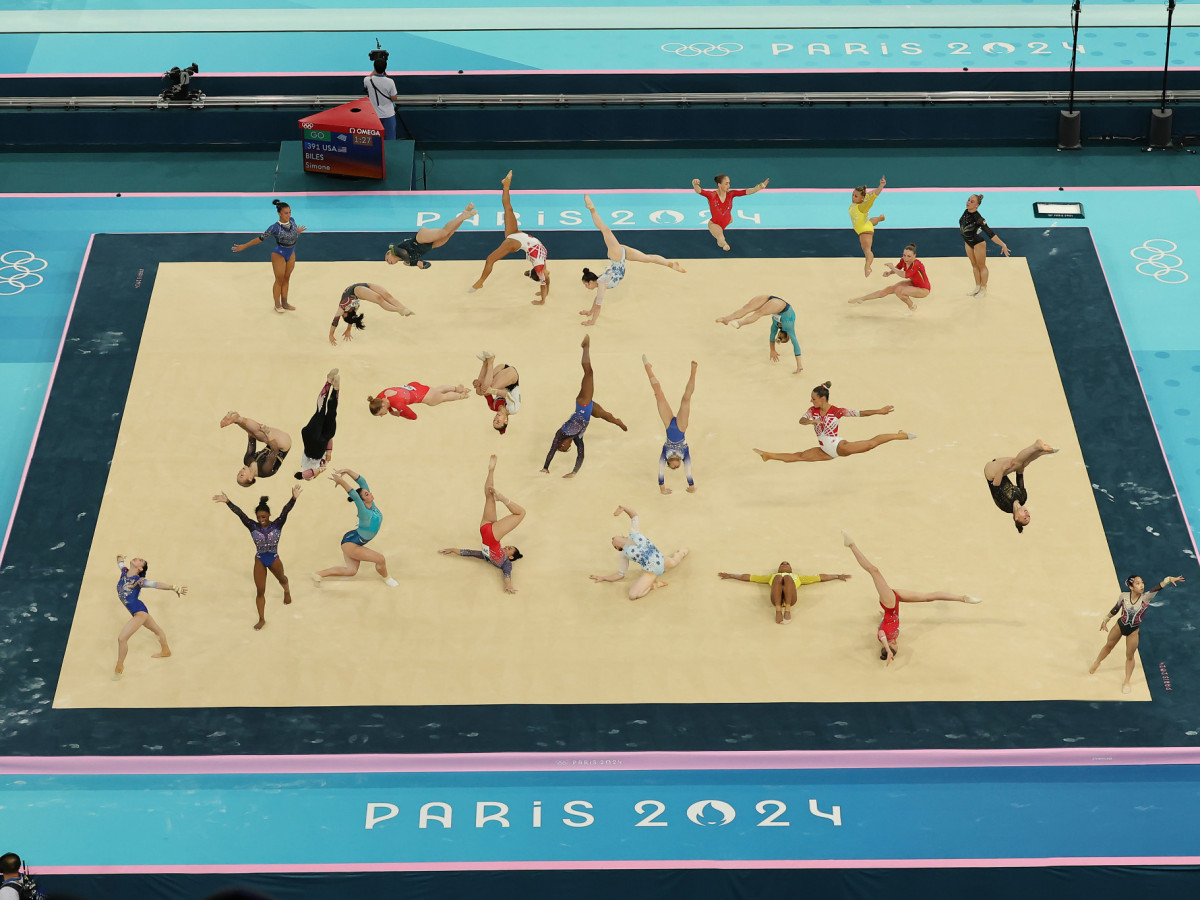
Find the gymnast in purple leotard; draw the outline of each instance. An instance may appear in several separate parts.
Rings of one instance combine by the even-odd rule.
[[[292,496],[276,520],[271,520],[267,497],[263,496],[255,510],[256,520],[252,520],[222,492],[213,497],[214,502],[225,503],[249,531],[256,547],[256,553],[253,574],[256,590],[256,606],[259,619],[253,628],[260,631],[265,624],[265,592],[267,571],[271,572],[284,590],[283,601],[285,605],[292,603],[289,584],[282,561],[277,555],[282,529],[302,489],[298,483],[292,490]]]

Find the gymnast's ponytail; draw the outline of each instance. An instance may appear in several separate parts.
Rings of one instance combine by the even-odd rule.
[[[260,501],[258,505],[255,509],[255,513],[261,512],[265,512],[270,516],[270,510],[268,503],[269,497],[265,495],[260,497]]]
[[[599,280],[598,276],[588,268],[584,266],[582,280],[585,283],[598,282]]]

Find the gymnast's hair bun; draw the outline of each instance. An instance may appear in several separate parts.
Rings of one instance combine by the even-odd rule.
[[[598,276],[588,268],[584,266],[582,280],[584,282],[598,282]]]

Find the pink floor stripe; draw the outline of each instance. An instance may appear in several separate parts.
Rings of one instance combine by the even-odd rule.
[[[500,195],[501,190],[399,191],[318,191],[287,193],[289,197],[302,197],[409,196],[425,199],[460,196]],[[201,198],[241,197],[250,198],[275,197],[279,192],[215,192],[122,192],[122,198]],[[953,193],[976,190],[987,193],[1006,192],[1058,192],[1055,188],[1043,186],[1005,187],[938,187],[888,188],[889,193]],[[1064,193],[1089,191],[1123,192],[1152,190],[1195,192],[1200,197],[1200,188],[1193,186],[1179,186],[1146,184],[1125,186],[1070,186]],[[40,199],[115,198],[115,193],[0,193],[0,199]],[[587,192],[594,195],[693,195],[691,188],[613,189],[592,189]],[[832,194],[849,193],[849,188],[771,188],[770,192],[776,194]],[[511,193],[515,196],[530,195],[581,195],[580,189],[555,189],[518,190]],[[154,231],[149,233],[195,233]]]
[[[1021,767],[1177,765],[1200,765],[1200,748],[1168,747],[1127,749],[1055,748],[1028,750],[765,751],[590,753],[565,754],[553,753],[300,755],[143,757],[0,757],[0,775],[280,774],[484,772],[758,770]]]
[[[0,566],[2,564],[15,521],[17,512],[46,411],[65,343],[66,338],[94,239],[93,234],[89,239],[80,267],[75,290],[64,322],[59,344],[43,401],[13,504],[9,519],[5,529],[3,540],[0,544]]]
[[[325,864],[151,865],[36,867],[37,875],[172,874],[281,874],[424,871],[606,870],[716,869],[876,869],[970,868],[1092,866],[1195,866],[1200,864],[1200,856],[1168,857],[1069,857],[975,859],[757,860],[646,860],[498,861]]]
[[[543,76],[594,75],[670,75],[723,74],[740,75],[815,74],[838,75],[952,74],[964,71],[961,67],[883,68],[758,68],[653,69],[598,70],[586,69],[554,70],[533,69],[465,70],[421,70],[399,72],[401,76],[505,76],[520,75]],[[0,73],[0,78],[131,78],[162,79],[162,72],[109,73],[26,73]],[[203,76],[232,78],[257,77],[284,78],[307,77],[362,77],[362,70],[347,72],[205,72]],[[976,73],[1066,73],[1070,66],[1047,67],[979,67],[967,69]],[[1127,72],[1160,72],[1161,66],[1130,67],[1100,67],[1079,69],[1086,73]],[[1170,71],[1185,72],[1200,70],[1197,66],[1172,66]]]

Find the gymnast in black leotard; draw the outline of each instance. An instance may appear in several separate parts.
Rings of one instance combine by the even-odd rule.
[[[963,237],[966,255],[971,262],[975,284],[974,289],[968,292],[969,296],[986,297],[989,276],[986,257],[986,239],[979,236],[980,229],[999,246],[1004,256],[1008,257],[1010,253],[1008,246],[988,227],[986,222],[978,212],[978,208],[983,199],[983,194],[971,194],[967,201],[965,210],[959,221],[960,232]]]
[[[473,203],[468,203],[465,209],[441,228],[421,227],[414,236],[390,244],[384,259],[390,265],[401,263],[407,266],[414,266],[424,270],[432,264],[422,258],[432,249],[443,246],[454,232],[466,221],[476,216],[476,211]]]
[[[1057,449],[1039,439],[1032,445],[1024,449],[1014,456],[994,459],[985,465],[984,472],[994,504],[1002,511],[1012,516],[1018,534],[1029,524],[1031,516],[1026,504],[1028,496],[1023,479],[1024,470],[1033,461],[1045,455],[1057,453]],[[1009,474],[1016,474],[1016,484],[1009,480]]]

